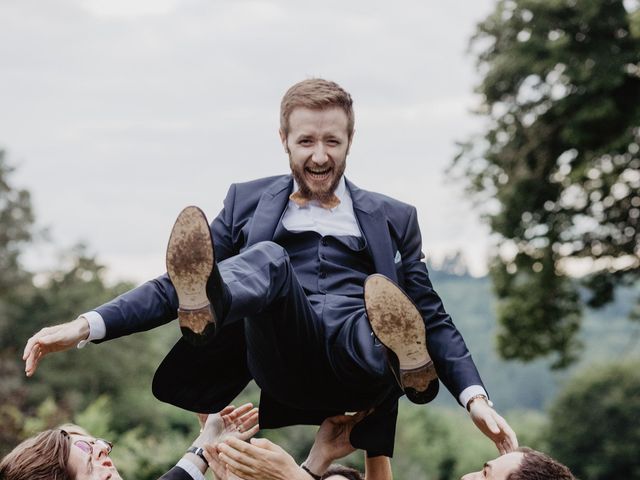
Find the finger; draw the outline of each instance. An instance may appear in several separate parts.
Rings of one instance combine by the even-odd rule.
[[[241,457],[245,457],[248,459],[246,463],[251,464],[255,464],[254,459],[258,459],[264,455],[264,449],[252,445],[235,437],[229,437],[218,446],[218,451],[223,452],[237,459]]]
[[[247,430],[240,435],[240,439],[245,440],[245,441],[249,439],[255,435],[259,432],[259,424],[257,424]]]
[[[228,472],[227,476],[227,480],[262,480],[258,473],[241,472],[229,465],[226,465],[227,471]]]
[[[499,425],[503,433],[506,437],[505,440],[507,443],[508,452],[515,450],[518,446],[518,442],[516,434],[503,417],[499,417]]]
[[[253,409],[253,404],[249,402],[249,403],[244,404],[237,408],[233,411],[233,415],[236,419],[240,417],[247,412]]]
[[[241,418],[239,419],[241,428],[245,430],[249,428],[258,423],[259,419],[259,415],[257,409],[254,409],[246,414]]]
[[[264,449],[273,451],[277,450],[277,445],[265,438],[252,438],[248,444],[249,445],[260,449]]]
[[[492,415],[488,415],[484,420],[485,420],[485,424],[491,433],[495,435],[499,435],[501,431]]]
[[[231,447],[236,450],[242,452],[246,452],[252,448],[252,445],[236,437],[231,436],[225,439],[223,443],[220,444],[221,447],[226,444],[226,445]]]
[[[235,408],[235,406],[231,405],[229,405],[225,407],[218,413],[222,416],[227,415],[232,412]]]
[[[352,416],[352,421],[353,419],[354,423],[358,423],[359,422],[368,415],[368,412],[366,411],[359,411],[361,412],[357,412],[356,414]]]
[[[500,454],[500,455],[504,455],[506,452],[505,448],[503,446],[502,442],[495,442],[495,444]]]
[[[41,354],[39,344],[35,344],[31,350],[26,360],[25,367],[25,371],[28,376],[32,376],[35,372],[37,368]]]
[[[247,463],[243,463],[246,459],[243,455],[237,456],[231,453],[231,455],[227,453],[227,449],[237,454],[227,446],[225,447],[221,445],[221,450],[219,456],[220,461],[224,463],[229,467],[241,474],[250,474],[256,472],[252,465]]]
[[[38,332],[38,333],[29,338],[25,346],[23,353],[22,359],[25,361],[30,354],[34,346],[37,342],[39,337],[40,332]]]
[[[256,414],[258,414],[259,410],[255,407],[248,410],[238,417],[239,420],[243,420],[244,419],[252,416]]]
[[[338,415],[327,418],[329,422],[335,424],[339,424],[339,425],[351,422],[353,418],[353,416],[344,414],[342,415]]]
[[[226,424],[233,424],[236,428],[239,424],[239,418],[253,408],[253,406],[250,402],[239,407],[234,409],[230,413],[225,414],[223,418]]]

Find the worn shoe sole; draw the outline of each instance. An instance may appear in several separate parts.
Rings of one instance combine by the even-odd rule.
[[[411,300],[401,289],[385,276],[379,274],[375,274],[368,277],[365,283],[365,303],[367,315],[373,331],[380,342],[397,357],[398,365],[398,370],[391,368],[399,383],[409,398],[417,403],[424,403],[421,398],[433,380],[437,379],[437,374],[426,346],[426,332],[423,318]]]
[[[205,215],[198,207],[190,206],[182,210],[175,222],[169,240],[166,255],[166,264],[168,275],[176,290],[179,302],[178,317],[181,330],[186,339],[195,344],[204,343],[212,336],[217,322],[207,294],[206,285],[214,267],[215,260],[213,243],[209,226]]]

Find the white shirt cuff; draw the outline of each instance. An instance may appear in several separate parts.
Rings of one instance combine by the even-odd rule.
[[[102,317],[98,312],[94,311],[90,311],[79,316],[79,318],[83,318],[88,321],[89,327],[89,335],[87,339],[83,340],[78,343],[77,348],[83,348],[85,345],[93,340],[98,340],[103,339],[106,335],[106,327],[104,321]]]
[[[487,400],[489,398],[485,390],[482,386],[478,385],[471,385],[463,390],[458,397],[461,404],[464,408],[466,408],[468,401],[473,397],[477,395],[483,395],[487,396]]]
[[[180,468],[181,468],[191,476],[195,480],[206,480],[204,475],[197,466],[190,461],[184,458],[183,458],[175,465]]]

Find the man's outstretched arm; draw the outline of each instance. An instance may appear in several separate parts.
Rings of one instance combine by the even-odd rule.
[[[51,353],[67,350],[77,346],[80,341],[87,339],[89,332],[89,325],[87,320],[81,317],[73,321],[50,327],[45,327],[39,331],[28,340],[23,353],[23,359],[25,362],[25,372],[27,376],[32,376],[35,372],[42,358]]]

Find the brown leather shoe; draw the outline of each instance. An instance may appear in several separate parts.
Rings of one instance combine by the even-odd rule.
[[[174,224],[167,247],[166,258],[167,273],[176,290],[179,302],[178,317],[181,330],[186,340],[195,345],[206,343],[214,336],[217,322],[215,309],[211,307],[207,294],[207,284],[212,273],[216,273],[213,242],[208,222],[202,210],[194,206],[189,206],[181,211]]]
[[[436,371],[426,346],[426,331],[424,321],[417,308],[409,297],[394,283],[382,274],[373,274],[366,279],[364,287],[365,306],[369,322],[375,335],[386,348],[388,363],[400,386],[411,401],[420,404],[429,402],[435,397],[439,388]]]

